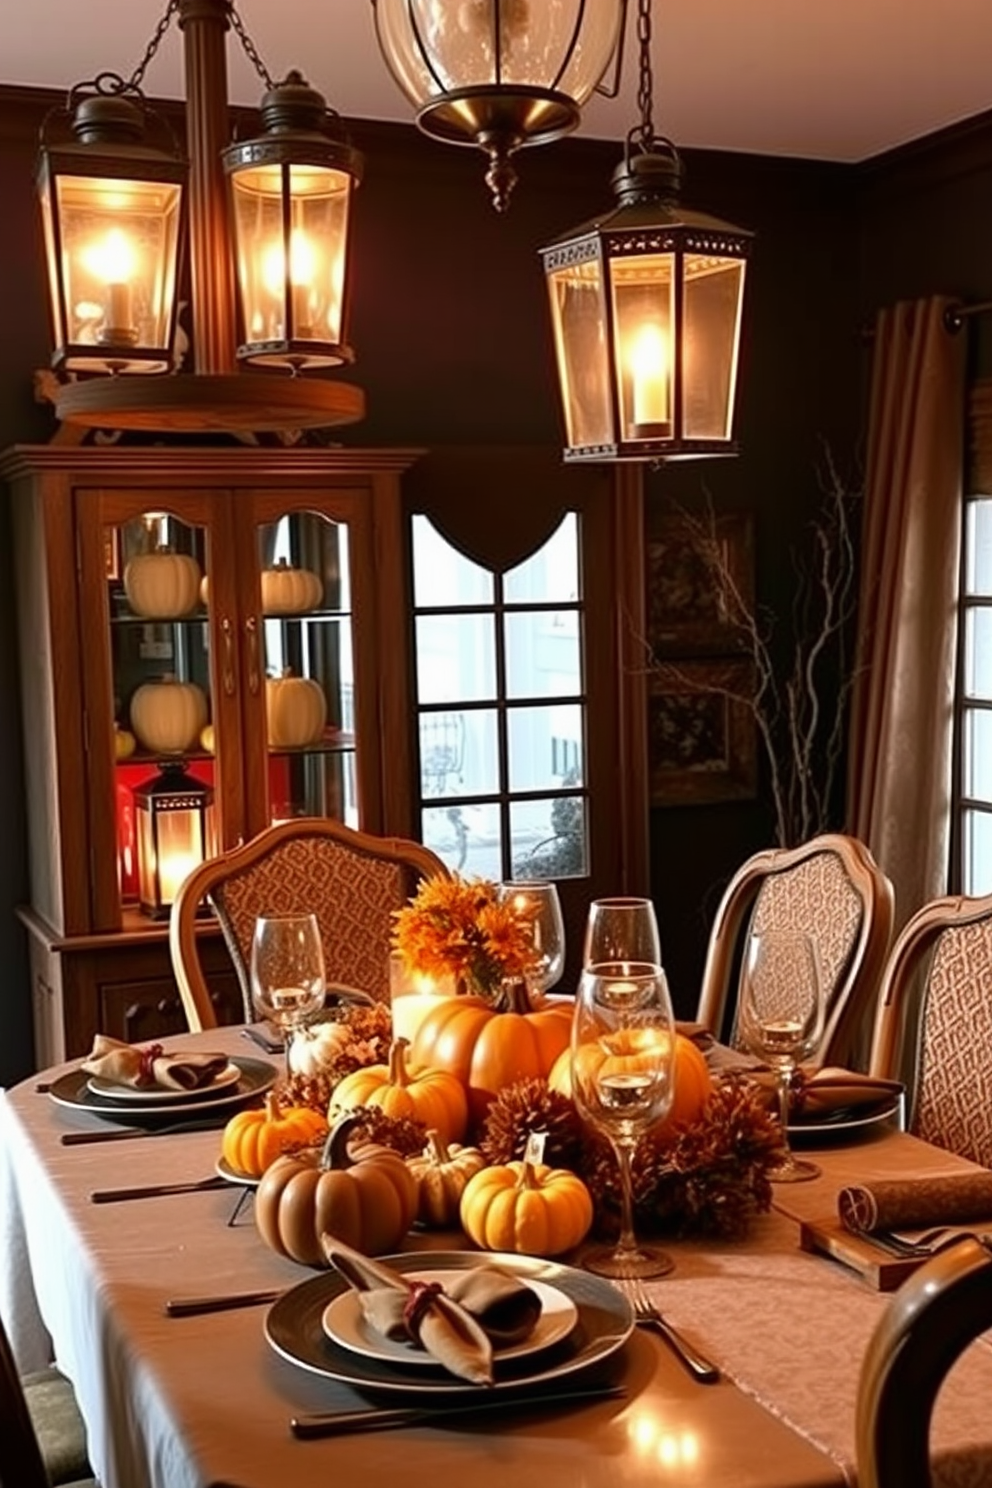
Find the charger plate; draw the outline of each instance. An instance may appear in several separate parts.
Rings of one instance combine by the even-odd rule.
[[[566,1337],[539,1355],[495,1361],[495,1384],[481,1387],[456,1378],[439,1365],[414,1369],[342,1347],[324,1333],[323,1318],[329,1304],[348,1290],[348,1282],[335,1270],[314,1277],[285,1293],[272,1305],[265,1319],[265,1335],[272,1348],[286,1360],[312,1373],[377,1393],[459,1396],[547,1384],[577,1374],[609,1358],[626,1343],[636,1325],[630,1303],[610,1281],[555,1261],[502,1253],[472,1252],[421,1252],[381,1258],[400,1273],[462,1271],[488,1262],[530,1281],[539,1281],[557,1289],[574,1304],[578,1315],[575,1325]]]
[[[89,1088],[89,1075],[79,1066],[53,1081],[48,1093],[51,1099],[60,1106],[93,1114],[122,1123],[133,1122],[147,1125],[154,1121],[171,1123],[186,1117],[206,1117],[240,1105],[270,1089],[280,1074],[273,1063],[234,1055],[230,1061],[239,1071],[238,1082],[223,1086],[215,1093],[211,1091],[201,1092],[193,1098],[171,1103],[126,1103],[96,1094]]]
[[[904,1091],[882,1100],[876,1105],[868,1109],[847,1108],[816,1119],[788,1123],[789,1142],[794,1145],[840,1143],[866,1135],[879,1125],[892,1124],[899,1129],[904,1129]]]
[[[91,1075],[88,1081],[88,1088],[92,1094],[112,1100],[126,1102],[130,1105],[145,1105],[180,1104],[184,1101],[211,1099],[240,1079],[240,1070],[233,1061],[229,1061],[226,1067],[208,1084],[188,1089],[160,1088],[141,1088],[122,1085]]]

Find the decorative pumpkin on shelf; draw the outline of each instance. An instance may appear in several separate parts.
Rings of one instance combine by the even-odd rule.
[[[196,608],[200,597],[201,573],[199,563],[192,556],[175,552],[167,546],[159,546],[152,552],[137,555],[126,564],[123,577],[124,588],[130,607],[136,615],[153,619],[176,619],[189,614]]]
[[[324,586],[320,576],[308,570],[293,567],[283,558],[273,567],[261,571],[261,597],[263,614],[270,615],[306,613],[315,609],[322,603]]]
[[[260,1177],[277,1158],[291,1149],[304,1147],[323,1138],[328,1130],[326,1119],[309,1107],[284,1107],[272,1091],[266,1094],[264,1109],[241,1111],[229,1119],[222,1136],[222,1156],[233,1170],[250,1177]]]
[[[325,1232],[371,1256],[395,1250],[415,1219],[417,1208],[417,1182],[401,1155],[393,1150],[367,1143],[350,1150],[347,1140],[358,1122],[353,1113],[338,1120],[323,1146],[277,1158],[264,1174],[255,1195],[254,1212],[259,1233],[271,1249],[306,1266],[326,1268],[328,1264],[320,1239]]]
[[[203,576],[199,588],[199,594],[200,600],[204,607],[209,607],[209,597],[210,587],[208,574]]]
[[[159,681],[145,683],[138,687],[130,703],[130,722],[135,735],[145,749],[155,754],[179,754],[195,746],[207,721],[207,702],[203,691],[195,683],[178,681],[174,676],[166,675]]]
[[[268,678],[266,684],[268,746],[272,749],[305,747],[319,741],[323,733],[327,717],[326,699],[322,687],[315,679],[296,677],[288,667],[280,677]]]
[[[297,1030],[288,1046],[287,1057],[288,1066],[291,1073],[312,1077],[331,1065],[335,1060],[352,1042],[352,1032],[345,1023],[325,1020]]]
[[[136,740],[134,734],[115,723],[114,728],[114,748],[115,760],[120,762],[128,759],[136,750]]]
[[[674,1134],[676,1128],[698,1120],[714,1088],[713,1080],[704,1055],[692,1041],[680,1034],[675,1034],[675,1049],[674,1092],[671,1108],[665,1119],[652,1129],[655,1136],[665,1138]],[[567,1048],[554,1064],[548,1079],[550,1089],[568,1097],[572,1096],[571,1063],[571,1051]],[[631,1064],[636,1064],[636,1050],[632,1048],[631,1053],[626,1057]],[[601,1057],[597,1046],[590,1046],[591,1057]]]
[[[593,1200],[584,1182],[573,1172],[523,1160],[482,1169],[469,1180],[462,1195],[459,1212],[463,1228],[471,1240],[483,1249],[550,1257],[571,1250],[585,1238],[593,1223]]]
[[[444,1000],[423,1019],[414,1041],[412,1053],[416,1066],[445,1069],[459,1078],[468,1090],[470,1115],[476,1125],[483,1120],[490,1103],[502,1088],[531,1077],[547,1078],[556,1060],[569,1045],[571,1026],[571,1004],[531,1001],[522,980],[505,985],[502,995],[494,1001],[467,995]]]
[[[439,1068],[426,1067],[411,1069],[407,1061],[408,1040],[399,1038],[392,1041],[388,1065],[378,1064],[358,1069],[345,1076],[335,1088],[332,1100],[332,1111],[344,1111],[363,1106],[379,1106],[389,1117],[411,1119],[437,1130],[447,1142],[459,1141],[465,1136],[468,1120],[468,1104],[463,1084],[454,1074]]]
[[[213,723],[207,723],[200,732],[199,743],[204,751],[211,754],[215,753],[215,732]]]
[[[427,1132],[427,1146],[422,1154],[406,1158],[407,1164],[418,1183],[418,1221],[427,1228],[445,1228],[458,1225],[461,1198],[468,1181],[486,1165],[486,1159],[478,1148],[461,1146],[455,1143],[448,1145],[435,1129]]]

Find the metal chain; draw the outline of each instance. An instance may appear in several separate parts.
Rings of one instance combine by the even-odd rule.
[[[248,34],[232,0],[231,9],[231,21],[232,27],[239,39],[246,54],[264,83],[267,90],[272,90],[276,84],[267,69],[254,43]]]
[[[637,101],[641,117],[640,127],[631,131],[631,135],[637,135],[644,150],[649,152],[654,138],[653,113],[653,81],[650,49],[651,37],[651,0],[638,0],[636,33],[639,47],[639,75]]]
[[[132,74],[126,85],[127,89],[140,91],[140,86],[147,68],[156,53],[173,17],[179,8],[179,0],[169,0],[166,10],[160,19],[146,49],[144,56]]]

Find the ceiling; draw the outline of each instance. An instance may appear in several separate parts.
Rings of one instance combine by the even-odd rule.
[[[987,0],[673,0],[654,0],[654,124],[683,147],[704,147],[847,162],[859,161],[992,107],[992,4]],[[237,0],[238,11],[272,77],[299,66],[344,117],[410,121],[411,108],[394,84],[376,49],[371,0]],[[165,6],[165,0],[0,0],[0,83],[66,88],[105,69],[127,75],[135,68]],[[595,99],[585,110],[581,132],[593,137],[619,139],[636,120],[636,70],[631,22],[621,94],[617,101]],[[173,24],[146,75],[145,90],[153,97],[183,97],[181,36]],[[228,45],[231,102],[255,105],[263,87],[233,36]]]

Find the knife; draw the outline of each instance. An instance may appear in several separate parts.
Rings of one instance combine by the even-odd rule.
[[[480,1401],[476,1399],[428,1407],[390,1407],[305,1415],[291,1418],[290,1427],[293,1435],[301,1439],[313,1439],[345,1433],[447,1422],[455,1415],[468,1417],[498,1411],[529,1410],[546,1406],[565,1405],[589,1401],[626,1398],[627,1390],[620,1385],[605,1385],[577,1390],[564,1390],[511,1397],[498,1396]]]
[[[165,1303],[165,1312],[170,1317],[188,1317],[217,1311],[230,1310],[243,1307],[273,1303],[283,1295],[283,1289],[268,1289],[249,1292],[171,1299]]]
[[[160,1136],[220,1128],[224,1119],[215,1115],[207,1119],[193,1120],[175,1123],[160,1127],[145,1128],[131,1127],[97,1131],[83,1131],[63,1133],[60,1138],[61,1145],[70,1146]]]
[[[213,1190],[229,1187],[227,1181],[221,1177],[213,1175],[205,1179],[166,1184],[94,1191],[89,1195],[93,1203],[106,1203],[134,1199]]]

